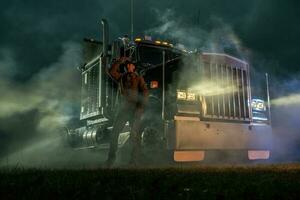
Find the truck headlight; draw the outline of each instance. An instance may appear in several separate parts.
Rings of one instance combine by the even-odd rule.
[[[263,110],[264,108],[264,104],[262,103],[258,103],[257,106],[257,108]]]
[[[257,106],[256,102],[251,101],[253,102],[251,102],[251,107],[254,108],[256,108],[256,104]]]
[[[180,100],[195,101],[196,99],[196,94],[191,92],[187,92],[183,90],[177,90],[177,99]]]
[[[253,110],[261,111],[265,111],[266,109],[265,102],[263,100],[259,99],[252,99],[251,105]]]
[[[180,100],[186,100],[187,96],[187,93],[185,91],[177,90],[177,99]]]
[[[187,100],[190,101],[195,101],[196,99],[196,94],[195,93],[187,92]]]

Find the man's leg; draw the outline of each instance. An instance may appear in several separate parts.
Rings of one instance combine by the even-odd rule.
[[[141,152],[141,115],[141,111],[137,111],[134,116],[132,123],[131,130],[131,136],[133,148],[132,147],[131,157],[131,161],[130,159],[131,164],[135,164],[139,161]]]
[[[126,112],[125,112],[122,110],[120,110],[117,115],[115,119],[113,124],[113,128],[110,139],[110,144],[108,156],[107,162],[106,164],[110,166],[111,165],[113,164],[116,158],[116,154],[118,147],[118,140],[119,134],[122,130],[128,119],[127,115],[126,117]]]

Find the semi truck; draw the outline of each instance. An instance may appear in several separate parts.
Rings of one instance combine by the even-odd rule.
[[[251,98],[250,67],[248,63],[242,60],[223,53],[191,51],[177,48],[168,41],[155,40],[148,36],[144,37],[137,37],[132,40],[125,36],[109,42],[108,21],[101,19],[103,36],[102,41],[98,41],[91,39],[84,39],[85,48],[83,55],[84,64],[80,67],[81,79],[81,99],[80,120],[86,124],[82,127],[67,130],[66,136],[68,143],[72,148],[79,149],[91,148],[96,149],[109,149],[109,138],[116,110],[120,100],[118,85],[110,77],[108,71],[113,61],[125,56],[136,62],[137,72],[144,77],[149,91],[149,100],[145,110],[141,134],[143,147],[155,147],[170,152],[172,160],[178,162],[204,161],[207,154],[212,151],[236,151],[245,152],[245,156],[250,160],[269,159],[272,146],[272,129],[268,120],[264,120],[257,123],[253,118],[253,102]],[[127,123],[119,137],[119,147],[123,146],[130,141],[130,124]]]

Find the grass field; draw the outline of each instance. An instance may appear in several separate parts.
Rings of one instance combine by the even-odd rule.
[[[59,196],[59,199],[299,199],[300,195],[300,164],[287,164],[285,165],[266,165],[244,166],[231,166],[227,165],[219,166],[183,166],[159,168],[126,168],[104,169],[83,169],[77,170],[57,169],[53,170],[49,169],[26,169],[14,168],[0,170],[0,199],[55,199]]]

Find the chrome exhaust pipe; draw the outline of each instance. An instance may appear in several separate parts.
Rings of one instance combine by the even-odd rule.
[[[106,19],[102,19],[101,21],[103,30],[102,29],[103,33],[103,47],[102,54],[103,52],[103,57],[106,57],[108,54],[108,50],[109,34],[109,30],[108,23]]]
[[[269,125],[271,125],[271,106],[270,101],[269,86],[269,77],[268,73],[265,74],[266,80],[266,85],[267,89],[266,87],[267,91],[266,90],[267,94],[267,97],[268,111]]]

